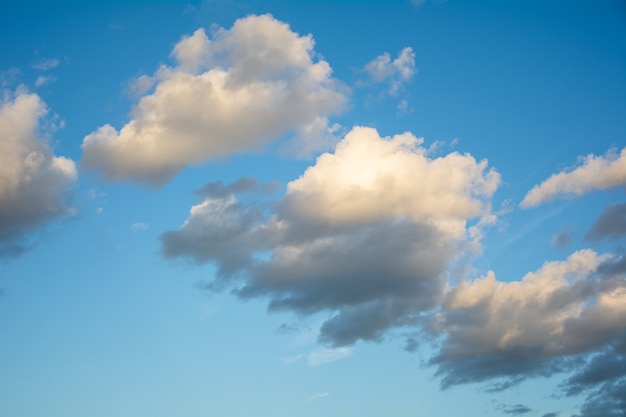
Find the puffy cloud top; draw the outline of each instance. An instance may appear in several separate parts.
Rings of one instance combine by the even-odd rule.
[[[154,92],[141,98],[132,113],[134,118],[119,131],[109,124],[84,137],[82,163],[88,168],[101,171],[110,181],[130,180],[160,185],[166,182],[187,165],[200,163],[214,157],[251,149],[277,139],[286,133],[307,129],[311,125],[326,121],[325,117],[340,110],[347,100],[331,73],[330,65],[322,59],[315,60],[314,42],[311,36],[300,36],[268,14],[238,19],[230,30],[219,29],[211,41],[203,29],[198,29],[193,35],[182,38],[171,53],[178,63],[176,67],[161,67],[154,76]]]
[[[308,168],[300,178],[289,183],[283,207],[294,217],[333,224],[346,223],[361,223],[398,218],[406,218],[413,221],[433,224],[459,237],[465,232],[466,220],[487,215],[490,209],[489,201],[500,183],[500,176],[495,170],[487,170],[487,160],[478,162],[470,155],[455,152],[432,160],[421,145],[423,141],[408,133],[382,139],[374,128],[354,127],[337,146],[335,152],[321,155],[314,166]]]
[[[527,274],[521,281],[503,282],[497,280],[492,272],[474,281],[462,283],[450,290],[443,304],[443,322],[439,324],[446,335],[441,352],[433,361],[439,365],[445,386],[512,375],[519,380],[527,376],[565,371],[565,359],[579,354],[593,352],[606,346],[626,331],[626,280],[622,273],[611,271],[618,260],[612,255],[600,255],[588,248],[574,253],[564,261],[545,263],[539,270]]]

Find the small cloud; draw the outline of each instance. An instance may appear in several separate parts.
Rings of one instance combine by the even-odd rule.
[[[197,10],[197,8],[193,5],[189,3],[188,2],[182,12],[183,15],[186,15],[195,13]]]
[[[415,61],[415,53],[411,47],[406,47],[398,53],[397,59],[391,60],[390,54],[386,52],[380,55],[365,65],[364,69],[373,83],[379,83],[388,82],[390,86],[388,92],[392,96],[396,95],[404,84],[410,80],[416,72]]]
[[[137,231],[144,231],[148,229],[149,228],[149,224],[140,222],[136,222],[131,226],[132,230]]]
[[[406,339],[404,349],[405,350],[412,353],[416,352],[419,346],[419,344],[417,340],[413,337],[410,337]]]
[[[310,346],[315,344],[318,338],[320,330],[321,324],[309,327],[294,337],[288,345],[288,347],[293,348],[299,347]]]
[[[502,405],[496,408],[500,411],[507,414],[515,415],[519,415],[528,413],[532,411],[532,409],[522,404],[515,404],[517,405],[509,406]]]
[[[317,349],[310,353],[307,357],[307,364],[312,367],[315,367],[337,361],[348,357],[352,355],[352,349],[345,347],[335,348],[334,349],[324,348]]]
[[[397,115],[399,116],[408,114],[410,111],[408,104],[408,100],[404,99],[400,101],[397,106]]]
[[[18,78],[20,74],[20,70],[16,68],[11,68],[4,71],[0,71],[0,88],[6,88],[17,83]]]
[[[33,68],[38,70],[45,71],[55,68],[60,65],[60,61],[59,60],[55,58],[50,58],[52,59],[43,59],[33,65]]]
[[[283,323],[276,329],[276,333],[281,334],[288,334],[296,332],[298,330],[298,326],[294,324],[289,324]]]
[[[102,214],[104,209],[101,207],[96,207],[98,208],[94,209],[94,213],[97,215],[101,215]]]
[[[551,242],[551,246],[556,247],[563,248],[568,246],[572,241],[572,236],[570,231],[568,230],[563,230],[558,232],[552,237]]]
[[[328,392],[319,392],[312,395],[312,396],[308,398],[307,402],[310,402],[323,398],[327,397],[331,394]]]
[[[45,76],[39,75],[34,83],[36,87],[40,87],[46,84],[56,81],[57,78],[53,76]]]
[[[588,240],[600,240],[604,238],[612,238],[616,239],[626,236],[626,203],[610,205],[604,208],[604,210],[585,237]]]

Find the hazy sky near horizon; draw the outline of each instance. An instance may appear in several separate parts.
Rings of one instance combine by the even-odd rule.
[[[621,1],[232,1],[2,1],[0,14],[0,415],[65,417],[252,416],[435,416],[625,417],[626,411],[626,5]]]

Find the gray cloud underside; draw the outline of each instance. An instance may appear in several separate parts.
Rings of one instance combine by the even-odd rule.
[[[179,231],[171,231],[162,235],[163,253],[168,258],[183,256],[200,263],[211,261],[216,262],[221,279],[226,281],[240,277],[235,293],[242,298],[263,297],[269,299],[269,309],[291,311],[301,314],[310,314],[321,311],[337,311],[322,327],[320,337],[323,341],[333,345],[351,344],[360,339],[379,340],[387,328],[410,324],[412,316],[433,308],[442,296],[445,282],[442,275],[453,252],[450,241],[430,225],[388,221],[362,227],[351,227],[340,230],[301,223],[293,223],[279,230],[271,226],[260,226],[265,218],[260,207],[231,202],[230,206],[222,200],[210,200],[209,205],[219,210],[219,219],[202,223],[195,218],[190,219]],[[268,260],[254,254],[272,250],[272,254]]]
[[[0,99],[0,257],[18,257],[31,247],[32,243],[27,243],[23,240],[28,234],[41,228],[51,221],[70,213],[71,209],[67,201],[67,194],[77,177],[75,163],[67,158],[55,156],[46,138],[39,132],[53,129],[42,121],[48,112],[46,105],[37,95],[19,89],[14,93],[5,92]]]
[[[586,235],[586,239],[592,239],[596,240],[604,238],[619,238],[626,235],[626,203],[622,203],[620,204],[610,205],[605,208],[603,212]]]
[[[526,414],[533,411],[532,409],[522,404],[517,404],[515,405],[498,407],[499,411],[512,415],[519,415]]]

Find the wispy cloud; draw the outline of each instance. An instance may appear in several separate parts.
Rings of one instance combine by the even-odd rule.
[[[535,207],[558,196],[579,196],[594,190],[601,190],[618,186],[626,186],[626,147],[618,154],[616,149],[611,149],[603,156],[588,155],[580,158],[581,164],[571,171],[563,171],[551,176],[540,184],[533,187],[526,195],[520,204],[520,208],[530,208]]]
[[[307,357],[307,364],[312,367],[323,365],[347,358],[351,356],[353,352],[351,348],[342,347],[333,349],[327,348],[321,348],[317,349],[310,353]]]
[[[137,222],[132,224],[131,229],[135,231],[144,231],[148,229],[149,228],[149,224],[141,222]]]
[[[324,398],[329,396],[331,394],[328,392],[319,392],[314,394],[307,399],[307,402],[311,403],[310,402]]]
[[[50,58],[48,59],[43,59],[34,64],[33,63],[33,68],[38,70],[45,71],[50,70],[59,66],[60,65],[60,61],[58,59],[54,58]]]

